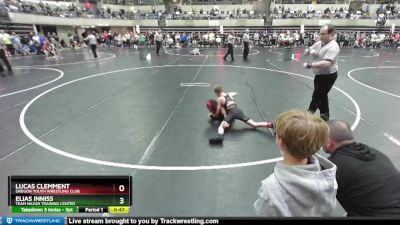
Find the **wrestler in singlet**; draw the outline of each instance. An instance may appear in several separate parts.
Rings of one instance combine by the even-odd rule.
[[[239,108],[237,104],[229,94],[226,94],[222,97],[224,97],[225,101],[224,105],[222,107],[226,110],[227,114],[227,115],[224,120],[225,121],[230,124],[233,120],[237,119],[247,123],[247,122],[249,119],[248,117],[244,115],[243,111]]]

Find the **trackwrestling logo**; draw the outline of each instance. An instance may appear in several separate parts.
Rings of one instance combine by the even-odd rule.
[[[64,221],[65,221],[64,217],[4,217],[2,218],[3,224],[12,225],[45,225],[49,224],[54,225],[64,225]]]

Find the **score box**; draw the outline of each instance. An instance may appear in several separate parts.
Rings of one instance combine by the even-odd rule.
[[[8,203],[15,212],[25,210],[29,211],[29,207],[34,211],[48,210],[47,212],[60,209],[63,210],[84,206],[102,207],[115,206],[132,206],[131,192],[132,194],[131,176],[9,176]]]

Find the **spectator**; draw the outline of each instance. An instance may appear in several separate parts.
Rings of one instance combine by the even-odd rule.
[[[66,46],[67,48],[66,43],[64,39],[61,39],[60,43],[62,48],[66,48]]]
[[[337,198],[343,207],[347,212],[347,216],[378,216],[382,217],[386,216],[397,217],[400,215],[400,174],[386,155],[375,149],[364,144],[356,142],[349,125],[346,122],[338,120],[327,121],[331,131],[329,143],[325,151],[331,155],[328,159],[338,166],[336,176],[338,184]]]
[[[243,36],[243,43],[244,47],[243,56],[243,60],[247,60],[247,57],[249,53],[249,46],[250,42],[249,29],[246,29],[246,30]]]
[[[31,48],[31,52],[32,52],[36,54],[40,54],[42,53],[40,47],[40,39],[38,35],[39,34],[35,34],[32,38],[32,43],[33,41]]]
[[[139,46],[142,47],[146,46],[146,38],[144,34],[142,33],[141,32],[139,39]]]
[[[15,32],[12,32],[11,37],[11,41],[12,39],[13,46],[16,52],[20,53],[18,54],[23,54],[23,47],[21,43],[21,39],[18,35],[17,36]]]
[[[211,31],[208,36],[210,47],[214,46],[215,44],[215,34]]]
[[[333,216],[336,205],[336,197],[337,185],[335,177],[336,170],[336,166],[328,160],[321,156],[315,153],[328,143],[329,135],[329,127],[322,119],[306,111],[300,110],[290,110],[279,115],[275,122],[276,132],[276,142],[283,155],[283,161],[277,162],[272,175],[262,181],[261,186],[258,192],[259,197],[254,205],[257,214],[264,216]]]
[[[218,34],[216,37],[216,43],[217,47],[221,47],[221,43],[222,41],[220,36]]]
[[[15,53],[15,49],[13,45],[13,41],[11,37],[8,33],[3,31],[2,29],[0,32],[0,36],[2,43],[5,47],[6,50],[12,55],[16,54]]]
[[[108,46],[109,48],[109,36],[107,31],[104,31],[102,35],[103,35],[103,47],[104,47]]]
[[[395,48],[397,48],[400,44],[400,33],[398,32],[394,35],[393,36],[392,47]]]
[[[182,48],[183,47],[187,47],[188,43],[187,44],[188,38],[185,32],[183,32],[180,36],[180,40]]]
[[[259,46],[259,40],[260,36],[259,35],[259,31],[256,31],[254,34],[253,38],[254,40],[254,44],[255,46]]]
[[[9,73],[13,72],[12,71],[12,68],[6,56],[6,45],[3,38],[5,34],[6,33],[2,30],[0,30],[0,58],[5,64],[7,68]],[[4,70],[4,69],[1,63],[0,64],[0,72],[1,74]]]
[[[45,54],[46,60],[48,59],[55,58],[59,58],[60,56],[60,55],[55,46],[47,39],[46,39],[44,44],[43,46],[43,50]]]

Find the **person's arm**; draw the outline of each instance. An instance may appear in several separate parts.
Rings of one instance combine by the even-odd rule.
[[[213,115],[214,117],[218,117],[221,112],[221,110],[223,102],[222,103],[223,99],[224,98],[220,97],[217,99],[217,108],[214,114]]]
[[[304,51],[304,55],[308,56],[312,55],[310,56],[313,56],[318,53],[317,52],[315,49],[316,45],[320,42],[316,42],[316,43]]]
[[[264,198],[260,192],[260,189],[259,191],[259,195],[257,200],[255,201],[253,206],[256,214],[259,216],[263,216],[272,217],[282,216],[277,209],[277,208],[275,205],[274,206],[270,200]]]
[[[222,106],[221,108],[221,113],[225,119],[226,115],[227,117],[227,113],[226,111]]]
[[[312,62],[304,63],[304,67],[308,69],[313,68],[329,68],[336,59],[339,52],[339,48],[336,46],[328,50],[323,57],[323,60],[315,62]]]
[[[228,92],[227,94],[232,97],[236,96],[237,94],[237,92]]]
[[[308,69],[313,68],[329,68],[332,64],[333,61],[327,60],[323,59],[325,60],[318,61],[316,62],[312,62],[304,63],[304,67]]]

